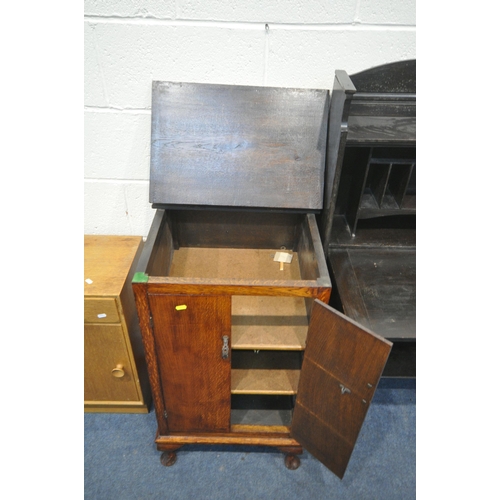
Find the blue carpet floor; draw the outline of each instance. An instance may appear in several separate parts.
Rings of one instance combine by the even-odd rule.
[[[343,480],[339,479],[305,450],[301,458],[301,466],[293,472],[284,466],[284,454],[265,448],[186,446],[178,451],[176,465],[165,468],[160,462],[160,455],[155,446],[156,421],[154,411],[147,414],[110,414],[88,413],[84,414],[85,430],[85,480],[85,498],[91,500],[168,499],[273,499],[296,499],[403,500],[416,498],[416,394],[415,381],[382,379],[374,397]]]

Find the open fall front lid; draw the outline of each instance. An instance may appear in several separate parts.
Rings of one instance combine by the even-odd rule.
[[[150,203],[168,205],[270,208],[313,211],[322,209],[329,97],[329,92],[325,90],[162,82],[155,81],[152,90],[152,117],[150,183]]]

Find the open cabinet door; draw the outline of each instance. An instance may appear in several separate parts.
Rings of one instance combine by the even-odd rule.
[[[339,477],[343,477],[363,422],[392,347],[392,343],[370,331],[322,302],[315,300],[313,305],[295,407],[292,422],[291,435],[308,451]]]

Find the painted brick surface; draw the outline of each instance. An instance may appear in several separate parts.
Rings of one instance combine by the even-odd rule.
[[[94,35],[94,27],[85,22],[84,29],[84,101],[85,105],[89,106],[106,107],[108,104],[106,96],[105,87],[100,68]]]
[[[86,180],[84,184],[85,226],[85,234],[141,235],[146,236],[155,212],[148,202],[149,187],[147,182],[118,182]]]
[[[415,53],[415,39],[414,32],[405,30],[391,31],[369,30],[355,28],[338,31],[303,31],[269,30],[269,47],[267,84],[274,86],[285,86],[292,81],[295,86],[332,89],[335,69],[343,69],[351,74],[375,66],[389,62],[413,58]]]
[[[84,13],[88,16],[103,16],[110,17],[114,16],[125,17],[143,17],[167,19],[172,19],[176,17],[176,0],[105,0],[84,0]]]
[[[88,234],[129,234],[146,235],[154,213],[149,202],[149,171],[151,82],[158,80],[331,89],[336,68],[352,73],[377,65],[416,57],[415,0],[400,2],[393,0],[255,0],[251,2],[184,0],[106,0],[84,0],[84,102],[85,106],[84,167],[85,182],[84,231]]]
[[[416,0],[360,0],[358,17],[358,21],[362,23],[381,24],[392,24],[416,26]]]
[[[102,78],[105,83],[110,106],[121,108],[151,108],[151,80],[164,80],[194,82],[240,84],[261,84],[263,79],[264,65],[264,27],[260,30],[240,30],[228,28],[210,27],[141,25],[121,24],[107,24],[97,23],[95,27],[95,35],[99,49],[98,57],[101,64]]]
[[[147,111],[140,113],[136,113],[109,111],[97,111],[87,110],[84,114],[84,174],[86,179],[128,179],[149,180],[149,173],[151,113]]]
[[[239,2],[239,6],[234,0],[220,0],[209,2],[205,0],[180,0],[178,4],[178,16],[182,19],[212,20],[219,21],[238,21],[272,23],[350,23],[354,21],[356,9],[356,0],[278,0],[271,2],[267,0],[255,0],[248,2]]]
[[[246,22],[277,23],[352,23],[355,19],[357,0],[278,0],[271,2],[267,0],[255,0],[248,2],[236,2],[232,0],[217,0],[213,1],[199,0],[169,0],[165,1],[109,0],[105,2],[96,0],[85,0],[84,11],[87,16],[99,16],[138,17],[158,19]]]

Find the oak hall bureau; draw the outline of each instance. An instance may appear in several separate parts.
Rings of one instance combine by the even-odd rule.
[[[175,464],[177,449],[186,444],[254,445],[275,447],[285,453],[285,465],[293,470],[299,466],[303,446],[341,478],[344,474],[350,455],[392,345],[328,306],[331,284],[316,219],[323,206],[326,144],[330,106],[330,91],[322,90],[167,82],[153,82],[150,189],[150,201],[156,211],[133,281],[158,426],[156,442],[164,466]]]
[[[131,236],[84,235],[84,244],[84,411],[90,412],[147,413],[151,398],[148,379],[131,282],[143,243],[142,237]]]

